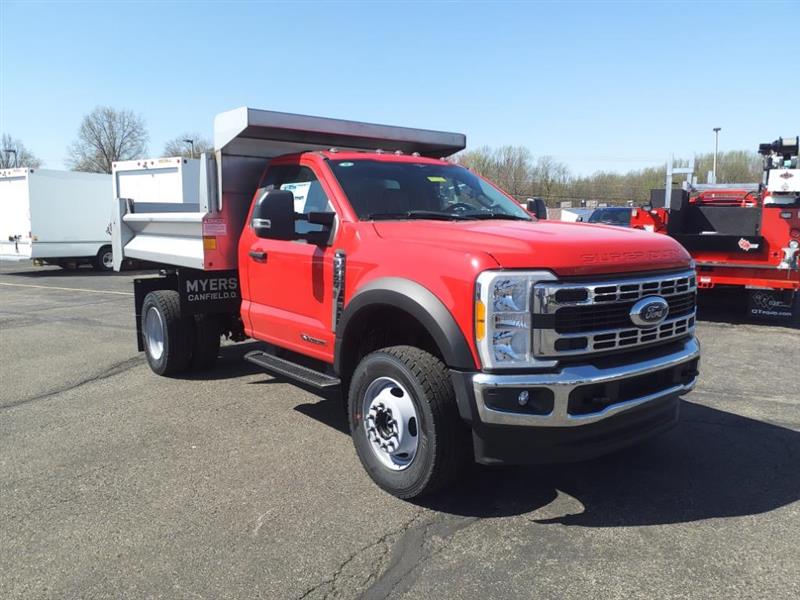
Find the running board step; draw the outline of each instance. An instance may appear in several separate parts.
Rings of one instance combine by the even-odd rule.
[[[270,372],[298,381],[315,388],[322,389],[339,386],[341,383],[340,379],[315,370],[275,356],[262,351],[251,351],[244,356],[246,360]]]

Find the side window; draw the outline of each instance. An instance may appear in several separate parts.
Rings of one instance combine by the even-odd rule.
[[[293,192],[295,212],[305,214],[312,212],[334,212],[331,204],[321,184],[311,169],[305,166],[293,165],[270,167],[263,185],[262,193],[274,189],[279,189]],[[302,221],[295,221],[295,231],[299,234],[321,231],[323,226]]]

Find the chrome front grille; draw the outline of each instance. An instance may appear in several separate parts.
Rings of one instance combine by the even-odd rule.
[[[696,278],[694,271],[680,273],[622,278],[611,281],[581,282],[567,282],[549,281],[536,284],[533,291],[533,340],[534,356],[538,358],[555,358],[637,347],[666,341],[693,333],[695,324]],[[661,296],[669,305],[669,312],[664,322],[651,328],[639,328],[633,325],[629,315],[631,307],[639,300],[649,296]]]

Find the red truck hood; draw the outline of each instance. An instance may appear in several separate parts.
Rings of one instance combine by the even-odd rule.
[[[545,268],[563,276],[586,274],[630,272],[685,267],[689,265],[690,257],[683,247],[668,236],[622,227],[553,221],[530,222],[497,220],[491,221],[436,221],[415,220],[375,222],[374,227],[380,237],[398,243],[420,244],[447,249],[462,249],[469,252],[481,251],[491,255],[503,268]]]

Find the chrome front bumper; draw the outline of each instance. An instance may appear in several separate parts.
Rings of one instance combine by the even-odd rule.
[[[700,354],[699,344],[695,338],[690,338],[681,350],[665,356],[617,367],[601,369],[591,365],[568,366],[556,373],[534,374],[494,374],[478,373],[472,376],[472,383],[478,414],[483,423],[502,425],[540,427],[575,427],[598,422],[638,406],[673,395],[678,395],[692,391],[697,378],[686,384],[670,386],[657,392],[612,404],[597,412],[575,415],[569,413],[568,408],[570,393],[580,386],[615,382],[679,366],[699,358]],[[487,406],[484,397],[485,391],[491,388],[526,388],[549,388],[554,394],[553,411],[545,415],[529,414],[498,410]]]

